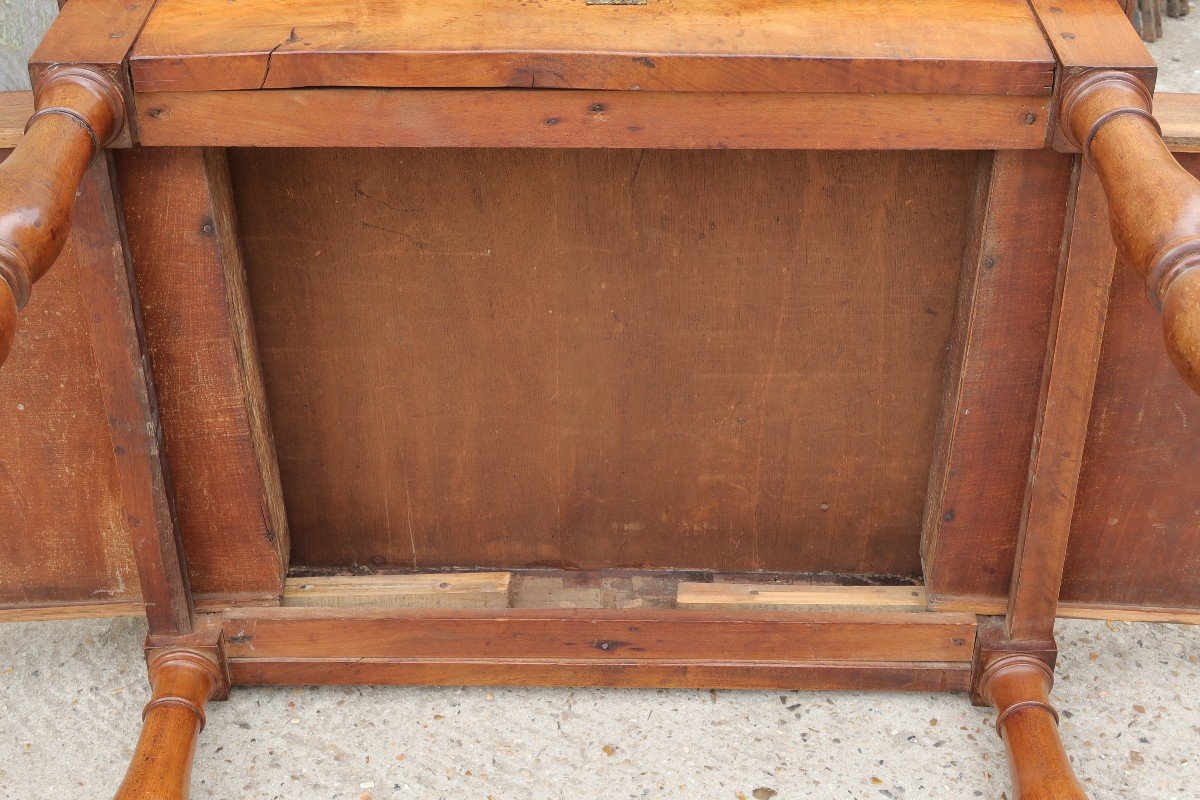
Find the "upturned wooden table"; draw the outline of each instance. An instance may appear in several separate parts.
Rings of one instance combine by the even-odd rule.
[[[184,797],[204,715],[235,686],[271,684],[457,684],[949,691],[994,707],[1020,800],[1081,799],[1050,706],[1057,616],[1200,621],[1200,181],[1200,99],[1153,95],[1156,68],[1118,4],[1105,0],[442,0],[435,2],[295,0],[70,0],[30,61],[34,91],[0,97],[0,274],[0,617],[12,620],[145,613],[151,700],[120,800]]]

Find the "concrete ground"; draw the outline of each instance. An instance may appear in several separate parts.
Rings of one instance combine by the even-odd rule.
[[[689,798],[721,800],[813,798],[1011,798],[1002,746],[992,728],[994,716],[958,696],[826,693],[328,687],[236,690],[230,701],[212,707],[196,760],[193,800],[437,798]],[[0,625],[0,800],[94,800],[112,795],[128,762],[147,690],[141,652],[144,624],[137,619]],[[1061,662],[1055,696],[1063,715],[1062,735],[1093,800],[1190,800],[1200,795],[1200,627],[1065,621],[1060,624]],[[1200,92],[1200,10],[1184,21],[1169,20],[1166,39],[1150,47],[1163,68],[1159,90]],[[48,19],[53,0],[6,0],[0,10],[0,51],[15,53],[12,65],[0,60],[0,75],[18,89],[25,49]]]
[[[1176,19],[1166,19],[1164,23],[1164,38],[1147,46],[1160,66],[1160,72],[1157,87],[1157,91],[1200,93],[1200,1],[1192,0],[1193,11],[1188,16]]]
[[[833,798],[948,800],[1011,797],[1002,745],[994,731],[994,716],[958,695],[452,688],[239,688],[227,703],[213,704],[199,746],[193,782],[193,800],[307,800],[587,798],[684,798],[722,800]],[[145,625],[138,619],[0,625],[0,797],[27,800],[94,800],[112,795],[128,762],[147,690],[140,654]],[[1062,735],[1093,800],[1192,800],[1200,795],[1200,627],[1066,621],[1060,624],[1061,663],[1055,697],[1062,712]]]

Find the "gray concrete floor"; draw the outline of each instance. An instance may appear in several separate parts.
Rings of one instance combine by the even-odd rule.
[[[993,714],[971,707],[962,696],[824,693],[326,687],[286,689],[238,689],[229,702],[214,705],[199,747],[193,784],[195,800],[437,798],[496,800],[534,797],[624,798],[675,797],[751,800],[803,798],[1009,798],[1004,752],[992,728]],[[132,750],[147,689],[140,654],[145,625],[136,619],[0,625],[0,798],[79,800],[108,797],[118,784]],[[1062,654],[1055,698],[1063,713],[1062,735],[1093,800],[1191,800],[1200,796],[1200,627],[1063,621],[1058,629]],[[1200,92],[1200,10],[1184,21],[1169,20],[1166,39],[1150,47],[1163,68],[1159,90]],[[0,59],[0,74],[18,89],[26,50],[48,20],[53,0],[6,0],[0,7],[0,51],[17,67]]]
[[[1147,46],[1160,66],[1160,72],[1157,87],[1157,91],[1200,93],[1200,1],[1192,0],[1193,11],[1188,16],[1176,19],[1166,19],[1164,23],[1164,38]]]
[[[451,688],[321,688],[238,688],[229,702],[214,704],[199,747],[193,783],[193,800],[281,799],[298,800],[405,798],[695,798],[730,800],[812,798],[917,799],[1010,798],[1007,770],[993,715],[957,695]],[[0,798],[63,800],[105,798],[117,786],[137,736],[139,712],[148,694],[140,654],[144,625],[139,619],[0,625]],[[1060,623],[1061,664],[1054,698],[1062,711],[1062,735],[1093,800],[1192,800],[1200,795],[1200,715],[1200,627],[1068,621]]]

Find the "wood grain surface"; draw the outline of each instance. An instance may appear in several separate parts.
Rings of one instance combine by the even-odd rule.
[[[683,582],[678,586],[676,603],[681,607],[716,610],[811,610],[818,608],[868,609],[902,611],[924,611],[927,604],[924,586],[809,586],[742,583],[695,583]]]
[[[971,244],[966,248],[962,286],[949,362],[951,366],[938,431],[937,459],[932,471],[922,547],[925,580],[933,601],[962,596],[1006,597],[1009,587],[1036,421],[1072,170],[1071,158],[1048,150],[998,153],[981,174]]]
[[[140,307],[111,156],[102,152],[86,173],[80,189],[71,241],[79,266],[93,345],[125,522],[128,530],[150,634],[188,634],[193,624],[193,610],[169,467],[166,461],[153,377],[148,368],[148,354]]]
[[[1162,127],[1163,138],[1173,153],[1191,153],[1200,152],[1200,94],[1160,93],[1154,97],[1153,112]]]
[[[61,4],[59,13],[29,60],[35,66],[59,63],[115,66],[123,63],[155,4],[155,0],[123,0],[119,3],[108,0],[73,0]]]
[[[89,309],[74,248],[69,242],[52,270],[39,285],[22,314],[21,332],[0,376],[0,494],[0,607],[61,606],[68,603],[116,604],[140,599],[138,579],[124,515],[101,388],[90,336]]]
[[[753,149],[1020,149],[1044,147],[1049,116],[1045,97],[906,94],[686,93],[497,89],[456,90],[302,89],[289,91],[158,92],[138,94],[138,121],[141,144],[154,145],[337,147],[553,147]]]
[[[966,693],[972,678],[970,662],[812,662],[784,661],[640,660],[541,660],[465,659],[459,660],[377,659],[343,658],[236,659],[229,664],[233,684],[294,686],[313,685],[519,686],[816,691],[897,691]]]
[[[467,572],[345,576],[320,576],[288,579],[281,599],[284,606],[426,608],[505,608],[510,605],[510,573]]]
[[[1196,427],[1200,414],[1200,401],[1172,366],[1162,345],[1161,321],[1147,302],[1143,281],[1127,264],[1117,263],[1097,382],[1062,593],[1064,601],[1200,609],[1200,448]],[[1200,155],[1180,155],[1183,166],[1200,177]]]
[[[1047,346],[1037,424],[1023,504],[1006,625],[1007,636],[1014,641],[1053,641],[1054,625],[1082,461],[1112,279],[1116,250],[1105,224],[1109,212],[1099,179],[1089,166],[1078,166],[1076,185],[1070,203],[1056,291],[1054,316]]]
[[[976,154],[605,151],[276,151],[256,149],[230,152],[249,281],[297,566],[485,567],[554,566],[581,568],[648,566],[917,574],[920,522],[967,217]]]
[[[977,624],[973,616],[929,613],[811,613],[802,615],[643,610],[375,611],[309,608],[227,612],[223,623],[233,683],[245,684],[347,683],[448,685],[452,684],[723,688],[867,689],[965,692],[970,683],[970,659]]]
[[[1157,69],[1155,62],[1118,4],[1107,0],[1029,0],[1029,5],[1043,29],[1063,77],[1091,68],[1114,68],[1140,75],[1152,88]]]
[[[244,276],[222,154],[193,149],[138,149],[119,153],[121,189],[147,339],[152,358],[168,458],[174,479],[177,507],[194,588],[204,601],[279,598],[287,559],[287,527],[263,397]]]
[[[780,0],[688,0],[640,5],[589,5],[579,0],[546,0],[520,4],[497,0],[458,0],[398,6],[389,0],[366,0],[354,3],[304,3],[293,0],[159,0],[136,46],[130,63],[137,91],[183,91],[334,86],[583,88],[682,91],[805,91],[1047,95],[1052,85],[1054,61],[1031,11],[1022,0],[892,0],[884,10],[876,0],[825,0],[797,3]]]
[[[970,662],[974,644],[976,619],[972,614],[815,612],[800,614],[757,612],[730,613],[686,610],[522,609],[494,610],[406,609],[366,610],[297,608],[232,610],[225,615],[225,645],[229,659],[337,658],[437,660],[526,659],[560,661],[753,661],[774,662],[851,661]]]
[[[32,93],[20,91],[0,92],[0,147],[11,148],[19,142],[29,118],[34,112]],[[3,153],[7,157],[7,150]]]

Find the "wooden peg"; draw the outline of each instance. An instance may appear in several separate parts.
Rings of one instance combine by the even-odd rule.
[[[1064,88],[1060,114],[1064,132],[1071,143],[1080,148],[1099,176],[1107,198],[1114,238],[1124,259],[1145,279],[1150,303],[1163,313],[1164,334],[1169,356],[1193,389],[1200,393],[1200,253],[1200,182],[1178,164],[1162,140],[1160,128],[1152,115],[1150,90],[1131,74],[1113,71],[1092,71],[1071,78]]]
[[[125,122],[125,104],[119,89],[108,76],[78,67],[60,66],[44,71],[35,87],[36,110],[16,148],[0,167],[0,365],[9,354],[16,328],[16,314],[27,302],[32,285],[47,271],[62,250],[69,233],[76,191],[93,156],[116,137]]]
[[[1001,656],[985,668],[980,678],[979,691],[985,701],[997,710],[997,730],[1005,744],[1011,771],[1013,800],[1087,800],[1082,786],[1074,774],[1058,733],[1058,715],[1048,700],[1053,677],[1050,667],[1041,659],[1025,654]]]
[[[143,713],[143,727],[132,761],[114,800],[186,800],[189,794],[191,770],[197,738],[205,723],[205,707],[208,700],[218,696],[224,690],[224,678],[219,665],[209,656],[193,650],[170,650],[157,655],[150,661],[149,670],[153,694]]]

